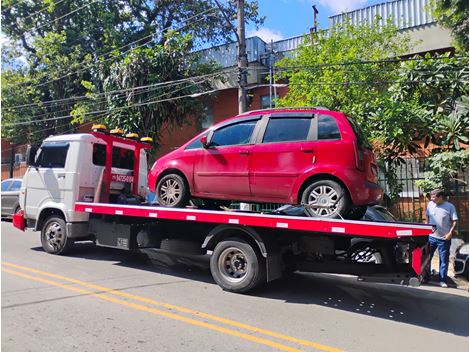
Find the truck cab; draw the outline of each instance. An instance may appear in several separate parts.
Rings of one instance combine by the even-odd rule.
[[[27,226],[40,231],[45,220],[53,215],[62,218],[66,224],[68,237],[77,237],[86,236],[86,225],[89,217],[87,213],[74,211],[76,201],[100,202],[105,198],[110,202],[117,202],[120,195],[137,195],[145,198],[147,187],[146,183],[147,175],[147,156],[144,148],[135,148],[140,143],[123,138],[113,137],[104,133],[86,133],[55,136],[45,139],[38,150],[30,149],[29,166],[24,176],[20,196],[20,205],[23,210]],[[106,175],[104,171],[107,160],[107,147],[112,148],[111,175]],[[103,190],[107,180],[109,186]],[[131,185],[135,179],[137,186]],[[136,159],[136,149],[139,154]],[[106,176],[111,179],[106,180]]]

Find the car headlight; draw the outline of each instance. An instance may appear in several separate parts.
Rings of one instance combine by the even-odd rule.
[[[461,248],[457,251],[459,254],[468,255],[469,253],[469,245],[467,244],[460,247]]]

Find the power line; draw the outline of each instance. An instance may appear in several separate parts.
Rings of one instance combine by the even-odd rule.
[[[121,107],[115,108],[110,110],[108,109],[93,111],[82,114],[82,116],[94,115],[96,114],[113,112],[127,109],[135,107],[144,106],[163,102],[167,102],[185,98],[193,98],[213,93],[214,92],[222,90],[223,89],[214,89],[208,91],[196,93],[189,94],[181,96],[164,99],[147,102],[132,104],[128,106]],[[25,125],[37,122],[38,123],[42,123],[48,121],[54,121],[74,117],[71,115],[67,115],[58,117],[37,121],[33,121],[12,123],[8,123],[4,124],[5,127]],[[173,93],[169,92],[162,95],[167,95]]]
[[[51,79],[45,82],[34,85],[28,86],[33,88],[36,87],[40,87],[50,83],[70,76],[84,71],[90,68],[121,56],[131,51],[144,46],[152,42],[157,33],[154,33],[143,37],[139,39],[115,49],[109,51],[99,56],[94,58],[95,63],[86,66],[78,70],[68,73],[57,78]],[[109,57],[104,60],[98,61],[105,58],[105,56],[112,54],[124,48],[139,42],[148,38],[153,38],[135,47],[129,49],[113,57]],[[212,11],[212,12],[216,10],[216,8],[211,8],[190,17],[176,24],[177,25],[190,21],[195,18],[205,14]],[[174,30],[178,31],[186,27],[189,24],[186,24]],[[201,18],[194,22],[192,24],[199,22],[205,18]],[[172,28],[168,27],[161,30],[163,32]],[[76,65],[84,64],[85,60],[75,64]],[[85,55],[91,54],[90,52]]]
[[[47,6],[22,19],[23,21],[32,17],[50,8],[52,6],[50,5]],[[66,0],[59,0],[53,4],[54,7]]]
[[[40,29],[53,23],[61,19],[71,15],[79,11],[84,8],[89,6],[98,1],[99,0],[93,0],[88,3],[84,5],[57,18],[53,20],[43,24],[37,27],[33,27],[20,34],[20,36],[22,36],[30,32],[35,29],[36,30]]]
[[[206,80],[199,81],[189,85],[176,89],[170,92],[164,93],[158,97],[163,96],[170,94],[174,94],[174,93],[203,83],[209,79],[204,79]],[[65,110],[61,110],[42,114],[38,115],[31,116],[32,119],[36,119],[40,117],[46,116],[54,114],[61,112],[70,111],[70,109],[63,109]],[[33,120],[28,120],[28,122],[33,123],[43,123],[49,121],[54,120],[54,118],[49,118],[51,119]],[[105,103],[105,99],[103,99],[99,101],[91,101],[90,103],[100,104],[101,103]],[[147,91],[141,92],[140,93],[136,93],[136,95],[140,95],[141,94],[150,92],[151,90]],[[149,101],[155,98],[155,96],[146,100]],[[128,105],[127,108],[132,108],[133,105]],[[174,85],[179,85],[185,82],[183,82]],[[172,86],[165,86],[165,88],[170,87]],[[15,121],[22,122],[21,120],[17,120]],[[26,120],[22,121],[26,123]]]
[[[91,96],[95,97],[115,93],[128,92],[130,91],[162,86],[171,85],[175,83],[182,83],[186,81],[220,75],[228,74],[235,69],[233,69],[216,72],[203,75],[196,76],[175,80],[162,82],[146,85],[134,87],[108,91],[101,93],[91,93]],[[83,95],[81,96],[74,96],[74,97],[58,99],[35,103],[25,104],[8,107],[4,107],[4,109],[9,110],[37,106],[45,104],[46,105],[52,104],[58,102],[65,102],[85,99],[90,98],[90,95]]]

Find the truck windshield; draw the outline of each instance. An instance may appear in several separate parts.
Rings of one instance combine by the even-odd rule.
[[[352,117],[348,116],[346,116],[348,121],[350,124],[356,136],[358,142],[358,146],[370,149],[372,148],[370,144],[366,138],[365,137],[358,123]]]

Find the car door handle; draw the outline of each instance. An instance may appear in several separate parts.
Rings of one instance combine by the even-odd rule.
[[[60,178],[65,178],[65,174],[57,174],[57,177]]]
[[[240,155],[248,155],[251,153],[248,151],[240,151]]]
[[[300,148],[302,152],[307,153],[312,153],[313,151],[313,147],[302,147]]]

